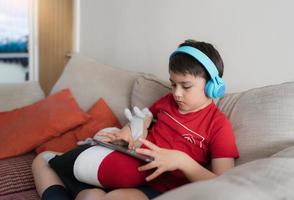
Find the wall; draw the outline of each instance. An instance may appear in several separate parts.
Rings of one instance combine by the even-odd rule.
[[[294,16],[293,8],[294,1],[288,0],[279,1],[273,0],[225,0],[221,1],[216,0],[111,0],[81,0],[80,5],[80,27],[79,40],[80,52],[96,59],[102,63],[131,70],[148,72],[156,74],[161,78],[168,79],[167,69],[169,56],[179,43],[188,38],[212,42],[222,55],[225,65],[225,73],[224,78],[230,92],[242,91],[254,87],[294,80],[294,68],[292,56],[294,49],[294,27],[291,20]]]

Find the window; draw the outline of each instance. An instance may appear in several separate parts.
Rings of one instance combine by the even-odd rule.
[[[32,58],[34,57],[33,50],[34,43],[33,36],[33,32],[34,30],[32,20],[33,22],[33,0],[1,0],[0,3],[0,82],[22,82],[31,80],[35,80],[33,72],[34,70],[33,65],[34,63]]]

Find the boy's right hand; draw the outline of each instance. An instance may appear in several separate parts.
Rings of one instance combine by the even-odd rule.
[[[101,140],[105,142],[109,142],[123,146],[128,146],[129,149],[133,149],[134,147],[134,139],[133,139],[131,131],[128,125],[127,125],[121,129],[115,128],[107,128],[103,129],[96,133],[95,137],[94,135],[94,139],[96,139]]]

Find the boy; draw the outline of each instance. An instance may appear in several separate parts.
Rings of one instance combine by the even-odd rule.
[[[146,148],[137,148],[136,152],[153,157],[153,161],[138,168],[139,171],[153,170],[151,174],[146,177],[147,184],[136,188],[120,189],[108,191],[96,188],[92,188],[83,190],[77,194],[76,199],[150,199],[159,195],[164,192],[190,182],[203,180],[213,178],[234,167],[234,158],[239,156],[235,142],[231,126],[225,115],[218,110],[212,99],[220,97],[224,94],[225,86],[221,77],[223,73],[223,62],[218,52],[211,44],[191,40],[187,40],[170,56],[169,69],[172,92],[163,97],[151,106],[150,110],[157,121],[152,127],[148,133],[147,140],[142,139],[141,141]],[[67,195],[62,183],[53,171],[48,167],[46,168],[43,160],[38,155],[33,164],[33,171],[38,192],[43,195],[41,199],[49,199],[49,196],[53,196],[59,194]],[[125,126],[119,133],[107,134],[100,134],[107,137],[110,142],[121,138],[129,143],[129,148],[132,148],[133,140],[128,126]],[[44,173],[49,176],[49,181],[46,181],[41,175]],[[208,164],[211,164],[211,171],[206,168]]]

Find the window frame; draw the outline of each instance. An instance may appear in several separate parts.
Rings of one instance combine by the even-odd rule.
[[[29,54],[29,67],[28,65],[29,71],[29,80],[27,81],[39,81],[39,73],[38,62],[39,64],[38,55],[38,49],[39,51],[38,44],[38,0],[29,0],[29,28],[29,44],[28,48]]]

